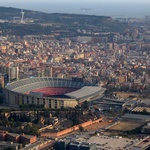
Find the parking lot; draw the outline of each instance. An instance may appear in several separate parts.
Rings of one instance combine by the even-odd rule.
[[[67,138],[72,139],[74,140],[72,141],[78,141],[76,142],[83,143],[96,144],[97,149],[100,150],[131,150],[134,144],[138,142],[139,141],[138,139],[134,139],[124,138],[120,136],[110,136],[102,135],[99,131],[98,133],[100,134],[94,135],[91,134],[95,132],[79,132],[81,133],[76,133],[73,135],[68,136]]]
[[[94,136],[92,137],[88,140],[86,141],[89,143],[95,143],[97,146],[98,150],[104,150],[108,149],[115,150],[128,150],[132,149],[132,147],[135,143],[137,141],[129,139],[120,137],[121,136],[115,136],[111,137],[107,136]]]

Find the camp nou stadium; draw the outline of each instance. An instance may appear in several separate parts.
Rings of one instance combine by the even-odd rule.
[[[46,108],[58,109],[61,108],[72,108],[76,106],[77,105],[81,104],[85,101],[92,101],[102,97],[103,94],[105,90],[106,89],[88,82],[84,82],[71,80],[60,78],[40,77],[34,77],[32,78],[28,78],[16,81],[10,83],[5,86],[5,103],[9,105],[10,106],[18,107],[21,105],[29,104],[42,105]]]

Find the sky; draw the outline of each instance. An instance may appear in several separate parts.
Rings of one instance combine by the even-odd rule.
[[[0,0],[0,6],[11,7],[13,7],[23,9],[35,10],[44,12],[53,13],[69,13],[86,14],[90,14],[110,16],[119,17],[143,17],[147,15],[150,15],[150,10],[149,8],[150,4],[150,0]]]

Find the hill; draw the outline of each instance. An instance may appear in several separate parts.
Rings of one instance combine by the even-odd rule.
[[[64,23],[70,23],[75,21],[85,23],[89,22],[90,23],[96,23],[104,21],[109,19],[110,21],[111,17],[101,16],[88,15],[72,14],[55,13],[52,13],[52,14],[36,11],[27,10],[23,10],[25,13],[25,18],[32,18],[38,20],[38,22],[42,22],[40,23],[47,22]],[[0,7],[0,19],[11,20],[13,20],[13,17],[21,17],[21,9],[9,7]]]
[[[25,20],[27,18],[32,18],[35,22],[31,24],[15,24],[11,22],[14,17],[21,17],[21,9],[13,8],[9,7],[0,7],[0,19],[4,20],[8,20],[8,23],[2,24],[1,22],[0,27],[6,31],[11,30],[11,34],[17,35],[34,34],[49,34],[57,30],[65,31],[70,32],[74,32],[73,36],[77,35],[75,33],[77,29],[85,29],[90,31],[94,29],[95,30],[99,32],[121,31],[125,28],[125,24],[120,23],[108,16],[103,16],[87,15],[73,14],[53,13],[51,14],[37,11],[27,10],[22,10],[25,12],[24,16]],[[51,24],[56,26],[46,27],[41,26],[41,24]],[[34,27],[35,25],[34,31],[29,32],[31,31],[29,30]],[[10,26],[10,21],[11,23],[11,25]],[[3,32],[3,33],[7,34],[4,32]]]

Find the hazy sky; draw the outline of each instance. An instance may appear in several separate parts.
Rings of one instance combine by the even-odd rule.
[[[149,8],[150,4],[150,0],[0,0],[0,5],[3,6],[10,7],[14,7],[23,9],[27,9],[40,11],[52,13],[56,12],[61,13],[59,12],[66,13],[80,13],[102,15],[121,16],[127,17],[128,16],[144,17],[146,15],[150,15],[150,10]],[[92,10],[84,10],[86,11],[80,10],[82,8],[89,8]]]

